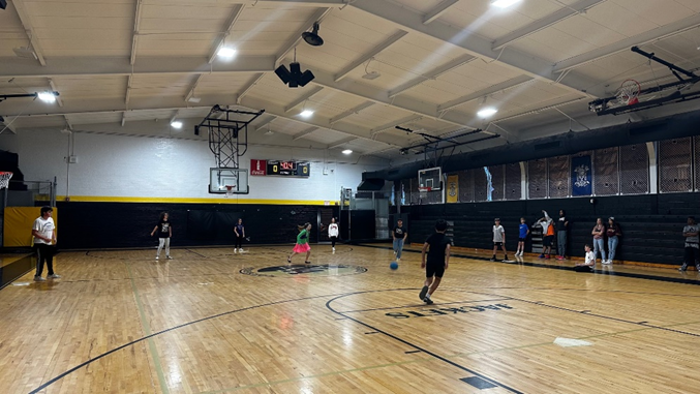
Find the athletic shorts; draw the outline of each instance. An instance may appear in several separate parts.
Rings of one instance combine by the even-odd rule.
[[[548,236],[545,236],[543,240],[543,246],[548,247],[548,246],[552,246],[552,243],[554,236],[552,235]]]
[[[426,278],[431,278],[434,276],[440,278],[442,278],[444,274],[445,269],[444,267],[444,263],[436,264],[430,264],[430,263],[426,265]]]
[[[526,242],[526,238],[519,238],[519,240],[518,238],[519,242]]]
[[[503,242],[493,242],[495,247],[501,247],[503,246]]]

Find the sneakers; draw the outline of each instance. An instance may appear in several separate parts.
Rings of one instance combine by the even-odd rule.
[[[552,257],[550,255],[546,255],[545,258],[545,259],[549,259]]]
[[[504,255],[504,260],[503,258],[502,262],[508,262],[508,256],[506,255]]]
[[[677,269],[681,272],[686,272],[687,268],[687,265],[683,264],[685,265],[683,265],[679,268]],[[36,276],[35,279],[36,281]]]
[[[36,282],[42,281],[46,281],[46,279],[40,276],[35,276],[34,279],[34,281],[38,281]]]
[[[311,264],[311,262],[309,261],[305,261],[305,264]]]
[[[237,248],[234,248],[234,254],[237,253]]]
[[[419,294],[419,299],[424,300],[425,300],[426,296],[428,292],[429,288],[428,286],[424,286],[421,290]]]
[[[156,255],[155,260],[159,260],[159,256],[157,256]]]
[[[241,247],[239,250],[239,253],[244,253],[244,251]]]
[[[423,303],[424,302],[428,305],[432,305],[434,303],[430,298],[426,297],[423,299]]]
[[[543,254],[539,255],[539,257],[540,259],[544,259],[546,257],[544,256],[546,255]]]
[[[561,261],[566,259],[562,256],[557,256],[556,259],[560,261]]]
[[[53,279],[57,279],[61,278],[61,276],[57,274],[54,274],[50,275],[46,278]]]
[[[166,259],[170,260],[174,259],[169,255],[168,256],[167,254]]]
[[[335,252],[336,248],[334,247],[332,247],[332,251]]]
[[[495,260],[495,256],[492,257],[492,259],[491,257],[489,261],[494,262]]]

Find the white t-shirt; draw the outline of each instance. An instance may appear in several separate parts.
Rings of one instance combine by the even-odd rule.
[[[33,230],[37,231],[39,235],[45,238],[52,239],[53,237],[53,232],[55,228],[55,224],[53,218],[50,217],[46,219],[39,217],[34,222],[33,226]],[[34,243],[51,244],[51,242],[47,242],[40,238],[34,237]]]
[[[493,228],[493,242],[503,242],[503,235],[505,231],[502,225],[497,225],[499,226],[494,225]]]
[[[590,266],[594,266],[595,264],[596,259],[595,256],[594,251],[590,251],[585,253],[585,263],[584,265]]]
[[[337,237],[339,232],[337,223],[330,223],[328,227],[328,232],[330,237]]]

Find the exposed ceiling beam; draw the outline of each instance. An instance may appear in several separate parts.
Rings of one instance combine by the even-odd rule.
[[[208,63],[212,63],[215,59],[220,48],[222,48],[225,43],[226,37],[229,36],[244,9],[245,5],[243,4],[237,4],[233,6],[231,15],[225,26],[222,34],[213,47],[208,58]]]
[[[239,3],[242,3],[251,5],[255,5],[260,3],[282,4],[287,5],[291,4],[295,6],[323,7],[342,7],[348,4],[348,0],[235,0]]]
[[[256,85],[264,78],[265,74],[264,72],[258,74],[252,78],[251,79],[248,84],[247,84],[238,92],[237,96],[238,104],[240,104],[240,100],[242,100],[252,89],[255,85]]]
[[[370,130],[373,136],[379,133],[389,129],[393,129],[395,126],[415,121],[420,119],[423,117],[420,115],[416,115],[414,114],[398,120],[389,122],[378,127],[374,128]]]
[[[72,123],[67,115],[62,116],[64,117],[65,122],[70,130],[74,130],[72,129],[74,128]]]
[[[58,92],[59,91],[56,86],[52,78],[48,78],[48,82],[51,88],[51,91],[56,92]],[[60,95],[56,97],[56,100],[60,107],[63,107],[63,100]]]
[[[30,41],[31,48],[32,48],[41,66],[46,66],[46,61],[43,55],[43,51],[42,47],[37,38],[29,16],[26,10],[24,0],[13,0],[12,2],[20,20],[28,37]]]
[[[143,7],[143,0],[137,0],[136,5],[134,21],[132,33],[132,41],[130,57],[130,64],[134,65],[136,61],[136,55],[138,47],[139,33],[140,24]]]
[[[321,86],[313,86],[308,89],[304,94],[285,107],[285,113],[289,112],[299,105],[303,103],[319,92],[325,88]]]
[[[390,98],[387,91],[379,89],[347,79],[339,82],[334,82],[333,76],[320,70],[314,72],[316,77],[311,83],[326,87],[331,89],[395,108],[436,120],[455,125],[464,126],[470,123],[473,117],[453,111],[443,114],[439,114],[436,106],[402,95]]]
[[[194,96],[195,92],[195,90],[202,76],[202,74],[197,74],[194,78],[191,84],[191,86],[186,95],[184,99],[187,102],[190,98]]]
[[[330,12],[332,8],[320,8],[305,22],[299,30],[293,33],[284,45],[275,60],[275,66],[279,64],[299,43],[302,40],[301,35],[312,27],[314,23],[320,23]]]
[[[363,110],[374,105],[376,103],[372,101],[365,101],[365,102],[340,114],[335,116],[329,120],[332,125],[340,120],[352,115],[357,114]]]
[[[128,107],[131,94],[132,79],[132,75],[128,75],[127,80],[127,82],[125,92],[125,97],[124,104],[127,109]]]
[[[335,75],[334,81],[338,82],[345,77],[356,68],[363,64],[383,51],[409,33],[400,29],[399,31],[375,46],[369,51],[358,58]]]
[[[445,73],[472,61],[478,58],[468,55],[463,55],[432,70],[389,91],[389,97],[393,97],[423,83],[424,81],[432,80]]]
[[[270,56],[238,56],[235,62],[228,63],[220,62],[208,64],[205,58],[179,57],[145,57],[141,56],[137,64],[132,66],[127,59],[118,57],[65,57],[49,58],[49,64],[45,67],[27,64],[25,60],[17,58],[4,58],[0,64],[0,78],[38,77],[83,76],[129,75],[148,74],[178,74],[241,73],[265,72],[274,70],[274,58]]]
[[[423,24],[428,24],[434,21],[444,14],[448,9],[460,1],[458,0],[445,0],[438,4],[426,14],[423,18]]]
[[[123,112],[122,115],[121,123],[121,127],[124,127],[126,122],[126,112]]]
[[[329,149],[335,149],[340,147],[350,142],[354,141],[358,139],[357,137],[348,137],[343,139],[342,139],[331,144],[326,147]]]
[[[584,12],[588,9],[607,0],[580,0],[568,6],[563,6],[558,10],[540,19],[536,20],[509,33],[495,40],[493,44],[493,50],[499,50],[508,45],[518,40],[526,37],[532,34],[545,29],[569,18]]]
[[[256,124],[254,131],[257,132],[261,130],[275,120],[277,118],[274,116],[266,116],[262,121]]]
[[[492,94],[516,87],[533,80],[532,76],[522,75],[503,82],[472,93],[468,95],[449,101],[438,106],[438,111],[446,111],[473,100]]]
[[[621,40],[614,43],[562,61],[558,62],[554,65],[554,72],[557,73],[578,67],[602,58],[624,51],[628,50],[633,46],[640,45],[678,34],[696,27],[700,25],[700,13],[697,13],[692,16],[645,32],[638,35]]]
[[[491,41],[467,30],[437,20],[427,25],[423,25],[423,15],[401,5],[385,0],[356,0],[349,3],[349,6],[381,19],[391,22],[400,28],[442,41],[463,49],[473,56],[496,61],[511,68],[551,82],[556,82],[558,75],[553,72],[551,62],[520,51],[508,46],[501,51],[493,51]],[[565,82],[560,82],[559,86],[578,92],[584,92],[591,97],[603,97],[606,93],[598,81],[578,73],[568,75]]]
[[[317,130],[319,130],[319,127],[312,126],[298,133],[293,136],[293,140],[295,140],[295,141],[303,138],[307,136]]]

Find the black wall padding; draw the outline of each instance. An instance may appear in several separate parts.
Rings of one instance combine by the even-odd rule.
[[[512,144],[497,147],[471,153],[456,154],[445,158],[439,163],[444,173],[453,172],[474,168],[573,154],[583,151],[607,148],[696,135],[698,131],[697,126],[700,122],[700,111],[697,111],[672,117],[612,126],[588,131],[574,132]],[[422,160],[402,167],[363,173],[363,179],[371,179],[378,178],[394,181],[417,177],[417,171],[426,167],[427,163]]]
[[[169,212],[173,230],[172,246],[180,246],[233,245],[234,239],[233,226],[239,217],[243,219],[246,235],[251,237],[251,244],[263,244],[294,243],[298,232],[297,226],[309,222],[316,226],[318,211],[320,207],[303,205],[213,204],[149,203],[59,202],[57,203],[60,216],[57,231],[61,249],[145,247],[157,246],[157,238],[149,236],[158,221],[160,212]],[[317,231],[312,231],[312,242],[316,242]],[[332,207],[337,215],[338,207]]]
[[[582,257],[584,245],[592,242],[591,232],[598,217],[606,221],[609,216],[614,216],[621,227],[623,234],[616,253],[616,259],[674,265],[681,265],[684,253],[684,239],[681,233],[689,215],[700,217],[700,193],[604,197],[595,197],[596,203],[591,205],[588,198],[555,199],[413,206],[402,207],[402,212],[409,212],[411,223],[410,242],[421,243],[434,231],[435,221],[440,218],[455,221],[455,246],[492,249],[492,233],[493,219],[499,216],[506,231],[506,246],[511,254],[516,249],[519,220],[523,215],[530,226],[542,216],[541,210],[545,209],[555,219],[560,209],[566,210],[570,223],[568,250],[570,255]],[[525,251],[530,251],[529,241]]]

